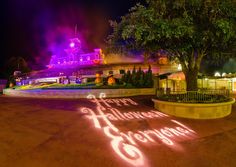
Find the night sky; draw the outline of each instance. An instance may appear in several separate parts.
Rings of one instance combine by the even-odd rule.
[[[8,0],[1,2],[1,22],[2,27],[1,38],[2,42],[1,49],[1,55],[0,68],[2,68],[9,58],[15,56],[20,56],[26,59],[30,64],[41,65],[46,65],[50,59],[53,50],[55,50],[55,46],[61,45],[65,40],[74,36],[75,25],[77,24],[78,36],[81,40],[85,48],[89,50],[90,49],[104,46],[104,40],[111,31],[108,20],[117,20],[129,10],[138,0]]]

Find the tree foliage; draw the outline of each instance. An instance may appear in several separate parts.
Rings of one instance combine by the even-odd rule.
[[[30,69],[27,63],[23,57],[11,57],[6,64],[4,68],[5,74],[6,76],[5,77],[7,78],[12,75],[13,75],[13,72],[16,71],[21,71],[21,73],[25,73],[30,72]]]
[[[145,53],[155,52],[160,48],[168,51],[170,59],[176,59],[181,63],[183,71],[186,77],[187,86],[187,90],[197,90],[197,75],[199,71],[202,59],[207,56],[211,61],[216,60],[223,56],[221,53],[231,49],[233,47],[236,40],[236,1],[232,0],[151,0],[147,0],[145,5],[138,4],[130,9],[129,13],[121,17],[121,21],[118,23],[114,21],[110,23],[114,31],[108,38],[111,45],[125,44],[129,48],[134,48],[142,50]]]
[[[8,79],[8,81],[6,87],[9,87],[9,84],[12,83],[15,85],[16,81],[15,82],[16,76],[13,76],[15,70],[16,71],[21,71],[21,73],[27,73],[31,71],[31,70],[28,65],[24,58],[22,57],[11,57],[5,65],[4,70],[4,78]]]

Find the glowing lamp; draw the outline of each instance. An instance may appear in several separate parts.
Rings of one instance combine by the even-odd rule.
[[[180,70],[182,70],[182,65],[180,64],[179,63],[177,69]]]
[[[101,74],[97,73],[96,72],[96,76],[95,83],[98,84],[102,82]]]
[[[73,42],[72,43],[71,41],[70,46],[72,49],[75,45],[75,43]]]
[[[97,73],[96,72],[96,76],[95,74],[96,78],[100,78],[101,76],[101,74]]]
[[[216,77],[220,77],[221,76],[219,72],[215,72],[214,76]]]

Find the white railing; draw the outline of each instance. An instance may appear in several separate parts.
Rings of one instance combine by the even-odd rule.
[[[189,91],[172,91],[166,90],[168,91],[161,90],[157,90],[157,98],[160,99],[168,101],[185,102],[195,102],[200,103],[215,102],[219,102],[224,101],[228,99],[230,94],[229,90],[225,89],[220,89],[222,90],[207,90]]]

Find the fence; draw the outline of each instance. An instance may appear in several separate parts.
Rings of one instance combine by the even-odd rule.
[[[207,90],[189,91],[172,91],[168,90],[164,91],[164,89],[162,90],[157,90],[157,98],[161,100],[169,101],[182,102],[190,102],[188,103],[194,102],[201,103],[214,102],[218,102],[227,101],[229,98],[230,94],[229,90],[225,89],[221,90]]]

